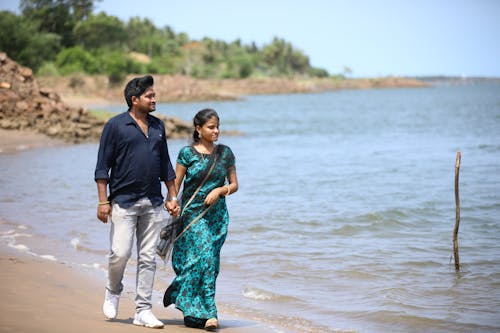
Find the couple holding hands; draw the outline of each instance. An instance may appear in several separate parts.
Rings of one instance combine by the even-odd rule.
[[[219,118],[215,110],[209,109],[200,110],[194,117],[193,143],[182,148],[178,154],[175,171],[169,157],[164,122],[149,114],[157,109],[153,77],[148,75],[132,79],[127,83],[124,93],[129,110],[116,116],[106,123],[101,136],[95,172],[98,194],[97,218],[105,223],[111,222],[108,274],[103,311],[107,319],[114,319],[117,315],[124,271],[131,254],[135,233],[137,252],[136,311],[133,324],[153,328],[161,328],[165,325],[152,314],[152,292],[156,266],[155,255],[163,220],[162,208],[166,209],[176,220],[178,231],[173,236],[172,265],[176,276],[165,292],[163,302],[165,307],[173,304],[183,313],[185,326],[213,330],[218,328],[215,294],[216,282],[220,266],[220,252],[226,238],[229,219],[225,197],[239,190],[234,155],[229,147],[217,143],[219,135]],[[161,182],[166,183],[167,197],[165,202],[161,192]]]

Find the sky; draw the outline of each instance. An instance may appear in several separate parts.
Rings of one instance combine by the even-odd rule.
[[[159,28],[169,26],[177,33],[186,32],[193,41],[207,37],[231,42],[239,38],[245,45],[255,42],[258,47],[271,43],[274,37],[282,38],[308,55],[312,66],[323,68],[334,74],[343,73],[348,67],[354,77],[407,76],[424,76],[428,75],[500,77],[500,0],[254,0],[250,1],[226,0],[143,0],[139,1],[119,0],[94,1],[95,6],[94,13],[103,11],[126,22],[131,17],[149,18]],[[10,10],[18,13],[19,0],[0,0],[0,10]]]

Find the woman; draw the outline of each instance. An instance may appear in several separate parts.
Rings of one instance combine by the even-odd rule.
[[[166,291],[163,300],[165,307],[173,304],[184,313],[185,326],[215,330],[218,326],[215,299],[216,280],[220,265],[220,252],[226,237],[229,219],[225,197],[238,191],[238,185],[234,155],[229,147],[216,143],[219,136],[219,118],[215,110],[205,109],[198,112],[194,118],[193,144],[182,148],[179,153],[177,161],[175,186],[178,191],[184,179],[181,209],[181,230],[175,241],[172,256],[172,263],[176,277]]]

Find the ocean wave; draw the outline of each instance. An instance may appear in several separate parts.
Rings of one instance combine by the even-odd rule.
[[[298,301],[299,299],[295,297],[284,295],[279,294],[268,291],[254,287],[246,286],[243,291],[243,296],[250,299],[261,301],[270,301],[281,302]]]
[[[340,271],[336,272],[336,276],[339,277],[352,281],[356,280],[375,281],[381,277],[380,275],[367,272],[359,270],[342,270],[344,271]]]
[[[484,150],[488,152],[493,152],[500,151],[500,145],[482,144],[478,145],[478,147],[480,150]]]
[[[100,255],[106,255],[108,252],[104,250],[93,249],[88,247],[83,246],[79,238],[75,238],[71,239],[70,243],[73,247],[75,250],[90,253]]]
[[[372,311],[368,313],[360,313],[355,316],[364,318],[364,320],[369,319],[374,327],[381,324],[384,327],[390,326],[394,331],[405,332],[417,331],[422,332],[493,332],[498,330],[498,325],[486,322],[482,324],[469,323],[465,321],[461,321],[459,317],[450,318],[440,317],[439,312],[434,314],[427,312],[421,315],[411,314],[405,311],[381,310],[377,311]]]
[[[40,258],[56,262],[57,260],[57,258],[55,256],[51,255],[39,255]]]
[[[90,264],[81,264],[82,267],[87,268],[96,269],[105,272],[107,272],[107,268],[103,267],[100,263],[94,263]]]
[[[8,245],[13,248],[22,252],[28,252],[31,250],[26,245],[22,244],[9,243]]]
[[[4,238],[10,238],[14,239],[20,237],[32,237],[32,234],[24,233],[18,233],[16,230],[12,229],[4,232],[0,232],[1,237]]]
[[[314,333],[356,333],[358,330],[348,329],[342,329],[315,323],[301,316],[293,316],[280,314],[263,310],[258,310],[240,305],[230,304],[225,304],[223,303],[218,306],[223,312],[232,314],[240,318],[245,318],[260,323],[266,323],[266,328],[278,333],[291,332]]]
[[[78,249],[80,245],[80,240],[78,238],[75,238],[71,239],[70,243],[73,247],[75,250],[79,250]]]
[[[23,244],[18,244],[17,242],[17,238],[20,237],[32,237],[32,235],[30,234],[17,232],[14,228],[3,232],[0,232],[0,237],[7,240],[7,243],[9,247],[13,248],[22,252],[28,252],[30,251],[29,247]]]

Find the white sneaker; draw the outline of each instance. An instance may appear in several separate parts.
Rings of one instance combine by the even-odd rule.
[[[106,289],[105,294],[105,300],[103,306],[103,312],[107,319],[115,319],[117,315],[118,307],[120,296],[121,295],[117,295],[113,294]]]
[[[149,310],[144,310],[137,313],[135,315],[133,322],[134,325],[143,326],[151,328],[163,328],[164,326],[163,322],[159,321],[154,315],[151,310],[147,309]]]

